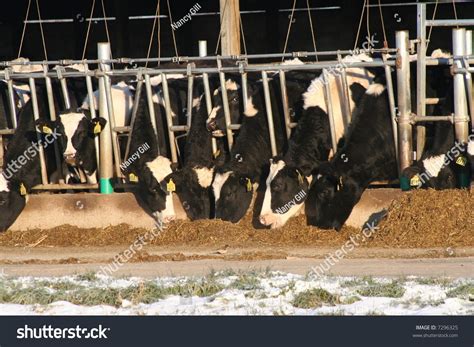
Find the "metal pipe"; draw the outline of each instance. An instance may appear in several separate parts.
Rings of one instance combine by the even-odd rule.
[[[469,131],[468,130],[468,123],[469,119],[468,116],[466,92],[464,76],[459,74],[454,74],[454,121],[456,140],[461,143],[467,143]],[[452,33],[453,43],[453,54],[456,56],[460,56],[465,55],[466,45],[465,41],[466,37],[466,32],[464,28],[459,29],[453,29]],[[454,65],[460,67],[462,63],[460,60],[456,60]]]
[[[149,111],[150,119],[157,146],[158,154],[160,154],[159,142],[158,129],[157,130],[156,116],[153,101],[153,93],[150,78],[150,76],[146,74],[144,75],[145,83],[145,89],[147,100],[147,106]],[[166,109],[167,102],[165,99],[165,107]],[[168,122],[168,127],[170,126]],[[170,146],[172,146],[171,143]]]
[[[112,125],[111,127],[110,117],[107,99],[105,76],[101,76],[99,79],[99,114],[108,122],[100,134],[100,194],[109,194],[113,193],[112,179],[114,170],[113,161]],[[100,42],[102,43],[98,43],[98,53],[99,61],[102,59],[110,59],[110,47],[109,43]],[[111,67],[105,64],[101,64],[102,71],[110,68]],[[91,97],[90,101],[94,99]]]
[[[9,102],[10,114],[13,128],[16,129],[17,127],[17,121],[16,108],[14,92],[15,93],[13,86],[13,82],[12,80],[8,78],[7,80],[7,84],[9,97]]]
[[[67,87],[67,82],[66,80],[62,75],[59,79],[61,87],[63,98],[66,110],[71,108],[71,104]],[[60,74],[58,69],[58,75]]]
[[[433,122],[448,121],[452,123],[454,123],[454,118],[451,114],[451,116],[425,116],[421,117],[417,116],[412,117],[412,121],[416,123],[421,122]]]
[[[396,31],[396,45],[398,49],[397,58],[397,89],[399,118],[398,125],[399,154],[400,172],[401,172],[412,164],[412,157],[413,146],[411,116],[411,100],[410,77],[409,43],[409,31]],[[402,189],[409,189],[409,183],[407,188],[402,181],[401,183]]]
[[[221,89],[221,93],[224,112],[225,121],[226,125],[226,132],[229,149],[231,149],[233,145],[233,133],[230,127],[232,123],[230,113],[228,101],[227,89],[226,88],[225,76],[224,72],[219,72],[219,76]],[[221,64],[220,60],[218,60],[218,66],[220,69],[221,65]]]
[[[131,141],[132,139],[135,122],[138,111],[138,107],[140,102],[141,97],[141,93],[143,85],[143,78],[141,72],[138,76],[138,80],[135,95],[132,111],[130,126],[130,131],[129,135],[127,139],[125,154],[124,156],[125,160],[127,160],[130,152]],[[158,154],[160,154],[159,146],[157,146],[158,148]]]
[[[55,122],[57,118],[56,114],[52,84],[50,77],[45,77],[45,81],[47,96],[48,105],[50,116],[51,121]],[[54,147],[54,151],[57,170],[58,170],[60,179],[59,180],[60,183],[64,183],[64,177],[62,169],[62,164],[60,156],[60,152],[58,147],[58,143],[55,141],[53,145]],[[48,66],[44,64],[43,69],[45,75],[48,71]]]
[[[176,164],[178,160],[177,156],[177,152],[174,132],[170,129],[173,125],[173,121],[172,116],[168,84],[166,74],[162,74],[162,82],[165,105],[165,110],[169,137],[171,154],[171,161]]]
[[[426,22],[426,26],[445,27],[455,27],[453,26],[459,27],[474,26],[474,19],[459,19],[455,20],[453,19],[449,19],[443,20],[439,19],[437,20],[427,20]]]
[[[328,85],[327,83],[323,83],[323,85],[324,97],[329,121],[331,134],[331,140],[333,152],[333,155],[335,155],[337,151],[337,142],[335,125],[334,114],[332,106],[332,100]],[[324,81],[328,81],[330,77],[327,71],[328,70],[323,70]]]
[[[426,55],[426,4],[418,4],[417,7],[417,74],[417,105],[416,112],[419,117],[422,117],[426,115],[426,61],[425,63]],[[424,150],[426,139],[426,127],[423,125],[417,125],[416,129],[417,131],[417,146],[416,155],[417,161],[421,159]]]
[[[471,129],[474,129],[474,97],[472,77],[472,73],[467,73],[465,76],[466,79],[467,97],[469,107],[469,111],[471,119]],[[466,30],[466,55],[471,55],[473,52],[473,30]],[[465,67],[468,67],[468,64],[465,60]]]
[[[205,100],[206,104],[207,114],[209,115],[212,109],[212,102],[210,92],[209,80],[207,72],[202,74],[203,81]],[[199,58],[203,58],[207,56],[207,41],[205,40],[200,40],[198,44],[199,46]],[[212,136],[211,139],[212,149],[213,155],[217,153],[217,142],[216,138]]]
[[[89,109],[91,116],[92,119],[96,118],[95,100],[91,76],[87,75],[85,77],[87,93],[89,102]],[[100,149],[99,136],[95,136],[94,139],[95,147],[95,151],[97,166],[97,173],[101,172],[100,171]],[[84,71],[89,71],[88,65],[84,63]]]
[[[388,66],[386,66],[385,69],[386,80],[388,97],[391,117],[392,125],[392,129],[395,149],[395,153],[397,162],[397,169],[399,169],[399,157],[398,130],[396,110],[394,94],[393,83],[391,72],[391,68]]]
[[[39,114],[39,109],[38,104],[37,93],[34,79],[30,77],[29,83],[31,95],[31,99],[33,111],[34,119],[35,121],[39,119],[40,115]],[[46,164],[45,160],[44,149],[42,145],[38,145],[40,162],[42,184],[48,184],[48,177]],[[37,131],[37,138],[39,143],[42,143],[41,134]]]
[[[193,86],[194,78],[192,74],[188,74],[188,80],[187,101],[187,130],[185,131],[189,132],[192,122],[192,117],[193,101],[194,95],[193,90]]]
[[[286,75],[284,71],[279,71],[280,85],[282,100],[284,116],[286,134],[288,139],[290,138],[291,134],[291,129],[289,125],[291,122],[289,110],[288,96],[287,92],[286,81]]]
[[[269,134],[271,147],[272,156],[276,156],[278,152],[276,143],[274,126],[272,108],[271,104],[271,100],[269,86],[267,72],[262,70],[262,78],[266,110],[268,125]]]

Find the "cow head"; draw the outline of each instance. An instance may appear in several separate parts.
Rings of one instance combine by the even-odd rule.
[[[320,174],[316,177],[309,191],[305,206],[305,210],[308,224],[316,226],[323,229],[331,229],[340,230],[351,213],[354,206],[359,200],[363,190],[353,179],[342,174],[334,170],[326,171],[328,169],[322,169]]]
[[[26,204],[26,196],[27,192],[25,186],[21,183],[9,180],[0,172],[0,232],[6,231],[15,221],[23,210]]]
[[[101,117],[97,117],[92,120],[85,110],[78,110],[78,112],[68,112],[60,114],[56,121],[52,121],[41,117],[36,122],[36,126],[39,132],[46,134],[51,133],[56,130],[60,136],[59,141],[65,162],[72,166],[83,165],[86,160],[91,157],[91,153],[94,153],[95,144],[94,143],[94,138],[101,133],[106,124],[106,120]]]
[[[164,180],[164,187],[169,186],[170,182],[173,182],[178,196],[186,213],[187,217],[191,220],[208,219],[211,213],[210,198],[210,190],[213,177],[213,168],[199,167],[184,167],[183,169],[174,172],[168,175]]]
[[[215,176],[212,186],[215,200],[216,218],[236,223],[243,218],[249,207],[252,200],[253,192],[253,183],[250,177],[233,171],[220,171]]]
[[[222,137],[226,135],[226,126],[223,102],[221,91],[221,86],[213,91],[213,104],[214,106],[209,114],[206,124],[208,131],[212,132],[214,137]],[[239,120],[242,108],[241,98],[239,94],[240,86],[235,82],[229,79],[228,78],[225,85],[227,93],[227,98],[228,100],[230,117],[233,124],[237,123]]]
[[[161,223],[167,223],[175,219],[176,216],[173,201],[173,193],[176,189],[175,183],[171,180],[165,181],[166,177],[171,174],[173,170],[171,161],[167,158],[159,155],[158,157],[144,165],[138,174],[140,186],[140,194],[146,205],[150,210],[157,221]]]
[[[266,181],[266,189],[260,217],[260,222],[264,225],[274,228],[278,228],[282,226],[293,216],[299,211],[307,195],[312,178],[310,169],[302,168],[297,168],[287,164],[282,160],[275,158],[270,160],[270,171]]]

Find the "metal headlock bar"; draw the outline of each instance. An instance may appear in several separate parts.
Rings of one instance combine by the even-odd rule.
[[[208,113],[212,110],[212,99],[208,75],[214,75],[219,78],[225,118],[227,140],[230,148],[233,143],[233,131],[239,129],[240,124],[232,124],[226,87],[226,73],[239,73],[241,77],[243,104],[247,104],[247,73],[261,73],[272,154],[277,154],[272,105],[268,73],[278,73],[287,138],[295,126],[290,117],[285,71],[309,71],[322,70],[327,79],[328,72],[323,69],[341,65],[342,55],[356,53],[352,51],[304,52],[281,54],[268,54],[207,57],[203,49],[200,57],[185,57],[138,59],[110,59],[110,45],[99,44],[99,60],[68,60],[33,62],[0,62],[6,69],[0,72],[0,77],[7,81],[13,128],[17,126],[16,122],[13,80],[28,78],[35,120],[39,118],[38,102],[34,79],[45,79],[51,120],[56,116],[51,84],[52,79],[59,79],[65,106],[71,106],[66,83],[67,78],[85,78],[91,114],[95,118],[95,99],[91,78],[99,79],[99,112],[108,122],[96,145],[100,176],[101,193],[113,192],[111,178],[123,179],[120,167],[121,156],[117,133],[128,135],[125,157],[129,155],[131,134],[137,113],[139,97],[144,84],[153,131],[158,140],[158,133],[152,97],[153,92],[150,80],[152,76],[161,76],[168,135],[172,162],[178,162],[178,156],[175,132],[188,132],[191,124],[194,79],[197,75],[203,79],[204,96]],[[453,56],[446,59],[426,57],[426,50],[417,57],[425,68],[417,76],[421,86],[426,85],[426,66],[441,65],[452,65],[455,76],[455,116],[427,117],[419,106],[439,102],[439,99],[427,99],[419,86],[417,114],[413,114],[410,105],[410,43],[407,31],[396,32],[397,49],[371,50],[367,53],[381,52],[383,58],[368,62],[351,63],[351,68],[364,67],[384,67],[386,75],[390,109],[400,172],[412,163],[413,155],[412,126],[425,121],[452,121],[456,128],[456,138],[463,141],[467,139],[468,110],[466,92],[472,93],[470,73],[474,72],[470,64],[474,64],[472,50],[466,42],[466,30],[457,28],[453,32]],[[118,127],[115,120],[110,78],[117,77],[135,77],[138,81],[130,125]],[[167,74],[182,74],[187,77],[187,125],[173,125]],[[269,59],[279,57],[308,57],[315,56],[336,56],[337,60],[307,63],[303,65],[261,64],[249,64],[248,59]],[[110,69],[111,63],[152,62],[189,62],[185,67],[162,69],[158,68]],[[44,155],[40,147],[42,185],[35,189],[89,189],[98,185],[85,185],[49,184]],[[332,101],[328,87],[324,84],[323,91],[329,118],[333,152],[337,149],[336,135]],[[345,92],[341,99],[344,114],[350,110],[349,95],[345,67],[342,63],[343,70],[339,77]],[[12,71],[11,66],[39,64],[44,67],[44,72],[21,73]],[[398,118],[395,109],[395,99],[390,67],[397,67],[398,103]],[[189,61],[216,60],[217,67],[197,67]],[[84,71],[66,71],[64,67],[73,64],[82,64]],[[221,66],[224,59],[238,59],[235,66]],[[387,59],[390,52],[397,52],[396,61]],[[0,135],[13,134],[13,129],[0,130]],[[59,65],[54,72],[47,68],[51,65]],[[98,66],[96,70],[88,69],[91,64]],[[472,118],[473,101],[469,103]],[[213,140],[213,153],[218,149]],[[417,12],[423,14],[423,7]]]

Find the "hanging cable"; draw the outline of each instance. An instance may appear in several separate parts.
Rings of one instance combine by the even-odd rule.
[[[222,32],[223,30],[222,19],[225,15],[226,10],[227,8],[228,0],[226,0],[224,4],[224,9],[223,7],[222,13],[220,17],[220,28],[217,42],[215,51],[215,55],[217,55],[221,39]]]
[[[113,59],[111,42],[108,25],[107,21],[107,17],[105,9],[104,0],[101,0],[102,10],[104,18],[105,27],[107,39],[109,43],[110,51],[110,58]],[[114,69],[114,64],[112,61],[112,69]]]
[[[317,51],[316,40],[312,21],[311,12],[309,4],[309,0],[306,0],[308,15],[310,26],[311,33],[314,52],[317,53]],[[319,61],[318,55],[316,53],[315,57],[316,61]]]
[[[167,4],[169,16],[170,24],[172,35],[174,46],[176,57],[178,57],[179,56],[176,41],[175,34],[173,29],[171,25],[173,22],[170,8],[169,1],[170,0],[167,0]]]
[[[430,28],[427,41],[426,48],[427,50],[430,43],[431,36],[433,27],[434,26],[430,25]],[[433,21],[434,21],[436,16],[438,5],[439,0],[436,0],[436,2],[433,13],[432,20]]]
[[[455,20],[457,21],[458,19],[456,5],[455,0],[452,0],[453,10],[454,10]],[[458,28],[456,29],[459,29],[459,25],[455,26]]]
[[[161,8],[162,7],[158,6],[158,18],[157,35],[158,53],[158,55],[157,55],[160,60],[161,57],[161,17],[160,19],[161,12]],[[158,59],[157,65],[159,66],[161,62]]]
[[[31,4],[31,0],[29,0],[25,18],[23,28],[20,44],[18,52],[18,57],[16,58],[20,58],[24,40],[26,30],[27,22],[28,21]]]
[[[42,22],[41,17],[40,9],[39,5],[38,0],[36,0],[37,11],[38,19],[40,27],[41,37],[42,39],[43,49],[46,62],[48,59],[47,51],[46,47],[44,34]]]
[[[371,40],[370,25],[370,0],[367,0],[366,11],[366,24],[367,36],[368,40]]]
[[[364,3],[362,7],[362,11],[360,17],[358,28],[355,41],[353,50],[355,50],[357,47],[358,42],[361,28],[363,19],[364,18],[365,8],[367,0],[364,0]]]
[[[247,50],[245,36],[243,26],[241,14],[239,9],[239,19],[240,27],[242,38],[242,39],[244,50],[245,55],[247,55]]]
[[[380,15],[382,28],[383,32],[384,42],[383,47],[387,49],[388,47],[387,35],[386,34],[385,26],[383,14],[381,3],[381,2],[382,1],[378,0],[379,13]]]
[[[145,68],[149,67],[148,66],[148,59],[150,58],[151,50],[153,42],[154,35],[158,17],[159,14],[160,0],[158,0],[157,3],[157,5],[155,13],[155,17],[154,19],[150,37],[149,42],[146,59]]]
[[[289,24],[286,36],[283,52],[282,54],[285,54],[286,52],[289,36],[291,31],[291,27],[293,22],[293,20],[296,4],[296,0],[294,0],[292,10],[290,17]],[[284,61],[284,57],[282,57],[282,62]]]
[[[96,0],[93,0],[92,4],[91,13],[90,11],[89,21],[87,29],[86,36],[85,40],[82,55],[82,59],[80,60],[84,60],[86,54],[89,36],[92,22],[93,15],[95,7]]]

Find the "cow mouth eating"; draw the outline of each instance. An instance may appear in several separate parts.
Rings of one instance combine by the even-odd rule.
[[[73,155],[64,155],[64,160],[66,164],[73,166],[76,164],[76,159],[75,155],[71,154]]]

